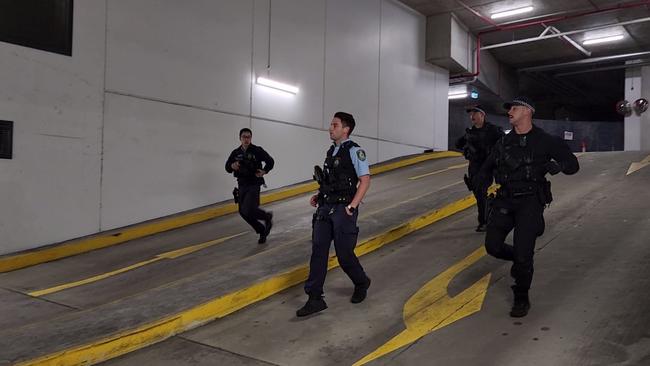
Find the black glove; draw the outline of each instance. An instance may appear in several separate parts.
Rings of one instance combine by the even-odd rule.
[[[562,170],[560,165],[555,161],[551,160],[552,161],[547,162],[545,166],[547,170],[551,175],[555,175],[561,172]]]

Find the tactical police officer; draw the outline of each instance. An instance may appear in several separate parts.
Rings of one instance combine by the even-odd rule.
[[[512,287],[514,294],[514,303],[510,313],[511,317],[522,317],[528,314],[530,306],[528,294],[533,275],[533,257],[536,238],[542,234],[545,227],[543,215],[544,209],[552,200],[550,184],[544,176],[548,173],[554,175],[560,172],[569,175],[576,173],[579,169],[578,161],[566,143],[558,137],[551,136],[532,123],[532,116],[535,111],[534,103],[527,97],[519,97],[504,105],[513,129],[496,144],[492,153],[481,168],[480,175],[485,176],[493,174],[500,187],[494,200],[491,204],[485,241],[485,246],[488,253],[496,258],[512,261],[511,275],[516,283]],[[513,245],[507,245],[504,241],[509,232],[514,229]]]
[[[311,197],[310,204],[317,208],[313,218],[312,251],[310,262],[310,272],[304,288],[309,297],[305,305],[296,312],[297,316],[302,317],[324,310],[328,307],[322,297],[324,283],[327,271],[330,245],[333,239],[337,257],[341,267],[354,284],[354,292],[350,300],[353,303],[360,303],[366,298],[367,290],[370,285],[370,279],[364,271],[354,251],[359,230],[357,226],[358,207],[370,185],[370,173],[365,151],[348,138],[355,126],[355,121],[352,115],[344,112],[337,112],[332,119],[329,130],[330,137],[334,143],[328,151],[323,170],[316,166],[314,177],[320,184],[319,193]]]
[[[234,173],[238,183],[238,188],[234,191],[235,199],[239,204],[239,212],[242,218],[260,235],[258,243],[264,245],[272,227],[272,213],[260,209],[260,186],[265,184],[263,176],[270,172],[274,165],[274,160],[262,147],[252,144],[252,131],[248,128],[242,128],[239,134],[241,146],[232,151],[225,164],[225,168],[228,173]]]
[[[479,106],[474,106],[466,110],[470,117],[472,123],[472,127],[466,129],[465,135],[458,139],[456,143],[456,147],[463,150],[463,155],[469,162],[468,172],[464,179],[469,190],[473,192],[477,202],[478,214],[478,225],[476,229],[477,233],[486,231],[486,205],[487,189],[492,183],[492,175],[483,179],[476,179],[476,184],[473,184],[474,178],[478,173],[482,164],[490,154],[495,143],[503,136],[503,132],[501,128],[486,121],[486,112]]]

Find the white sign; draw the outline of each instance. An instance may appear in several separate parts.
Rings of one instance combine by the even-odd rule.
[[[565,131],[564,132],[564,139],[567,140],[573,140],[573,132]]]

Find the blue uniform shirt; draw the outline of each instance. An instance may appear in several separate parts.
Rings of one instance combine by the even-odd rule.
[[[370,174],[369,166],[368,164],[367,157],[364,150],[359,147],[354,146],[349,150],[351,159],[358,177]],[[334,152],[333,150],[332,156],[336,156],[338,152],[340,145],[335,145]],[[341,144],[350,140],[347,139],[343,141],[342,140]]]

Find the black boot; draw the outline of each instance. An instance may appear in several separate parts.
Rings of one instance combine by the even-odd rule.
[[[262,244],[266,243],[267,236],[268,236],[271,230],[273,223],[272,218],[273,220],[273,213],[269,211],[266,216],[264,230],[261,234],[260,232],[260,237],[258,241],[258,244]]]
[[[514,303],[512,308],[510,312],[510,316],[516,318],[523,317],[527,315],[530,308],[530,303],[528,294],[528,290],[521,290],[516,288],[516,286],[512,286],[513,291],[514,295]]]
[[[355,286],[355,288],[353,294],[350,299],[351,304],[352,303],[359,303],[363,301],[366,298],[367,294],[367,290],[370,286],[371,282],[370,278],[367,278],[367,282],[365,285],[361,286]]]
[[[321,295],[315,296],[309,295],[309,298],[305,305],[296,311],[296,315],[299,317],[307,316],[321,311],[326,309],[327,305],[323,299]]]

